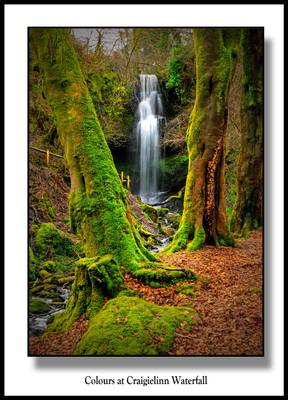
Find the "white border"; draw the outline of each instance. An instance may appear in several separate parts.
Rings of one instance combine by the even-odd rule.
[[[143,395],[283,395],[283,149],[283,47],[283,5],[89,5],[5,5],[5,395],[12,395]],[[27,356],[26,317],[26,283],[27,237],[26,232],[27,210],[27,114],[27,26],[144,26],[265,26],[265,40],[270,42],[272,51],[268,76],[272,79],[269,103],[272,108],[268,111],[271,124],[271,148],[265,150],[270,153],[271,161],[269,175],[271,179],[265,189],[271,192],[271,231],[269,235],[271,242],[271,265],[267,266],[272,269],[271,295],[268,301],[271,308],[271,321],[265,321],[271,326],[272,350],[268,366],[254,367],[255,359],[240,360],[235,359],[234,368],[227,366],[227,360],[186,359],[182,362],[168,357],[161,366],[157,359],[138,359],[138,366],[130,360],[112,360],[91,359],[87,362],[79,359],[71,359],[67,365],[60,360],[54,359],[54,366],[46,366]],[[127,375],[148,376],[157,375],[163,377],[176,374],[188,377],[207,374],[209,383],[206,387],[196,386],[170,387],[152,386],[141,389],[137,387],[91,387],[84,384],[83,379],[87,374],[105,377],[123,377]]]

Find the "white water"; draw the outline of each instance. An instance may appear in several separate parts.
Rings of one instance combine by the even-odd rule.
[[[158,189],[158,183],[160,151],[159,140],[160,142],[160,122],[163,118],[163,107],[157,77],[154,75],[140,75],[140,83],[141,87],[140,98],[140,102],[138,108],[138,116],[139,120],[137,126],[137,143],[139,151],[139,164],[140,176],[139,194],[143,202],[152,203],[157,201]]]

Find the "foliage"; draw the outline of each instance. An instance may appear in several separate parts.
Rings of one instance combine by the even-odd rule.
[[[132,130],[133,120],[133,116],[131,112],[132,86],[121,80],[116,72],[106,70],[98,71],[95,66],[95,71],[88,74],[87,79],[86,77],[88,87],[104,133],[109,145],[114,148],[126,146],[128,141],[129,130]]]
[[[49,197],[47,193],[43,194],[45,195],[38,195],[36,194],[33,199],[34,204],[36,204],[43,212],[43,213],[47,215],[50,220],[51,220],[55,219],[56,215],[55,209],[52,205]]]
[[[167,62],[167,73],[166,88],[168,91],[173,89],[181,104],[184,105],[191,101],[192,90],[194,90],[195,80],[194,82],[195,76],[193,76],[193,61],[194,55],[191,49],[191,37],[189,42],[184,44],[179,37],[171,49],[169,58]],[[186,70],[189,70],[189,73],[187,74]]]
[[[159,166],[160,173],[163,178],[162,184],[164,189],[175,190],[180,190],[185,184],[188,167],[188,154],[179,154],[177,155],[167,156],[164,158],[160,159]]]

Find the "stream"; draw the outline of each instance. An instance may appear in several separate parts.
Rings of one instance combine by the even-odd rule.
[[[53,299],[49,298],[38,297],[36,296],[32,297],[32,300],[40,300],[45,302],[49,307],[49,311],[41,314],[29,314],[29,336],[39,336],[43,334],[47,327],[48,321],[51,316],[56,314],[60,312],[64,309],[69,297],[71,293],[70,288],[66,288],[58,285],[57,290],[57,295],[64,301],[60,304],[53,304]]]

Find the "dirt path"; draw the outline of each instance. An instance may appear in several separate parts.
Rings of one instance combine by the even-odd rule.
[[[160,305],[183,306],[192,306],[199,314],[198,325],[189,333],[180,328],[176,330],[174,343],[168,354],[173,355],[262,355],[262,230],[253,231],[251,238],[238,240],[235,248],[207,246],[200,250],[194,252],[186,250],[161,258],[174,265],[193,270],[198,276],[195,286],[195,292],[193,296],[177,292],[178,284],[167,288],[154,289],[137,281],[127,274],[124,279],[127,287],[138,291],[140,297]],[[88,321],[82,319],[74,324],[68,332],[57,336],[35,337],[30,337],[30,354],[39,355],[67,355],[72,354],[76,344],[87,329]],[[185,281],[179,284],[185,285]]]

